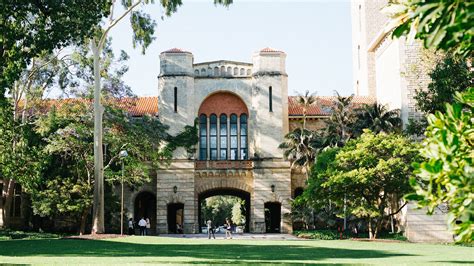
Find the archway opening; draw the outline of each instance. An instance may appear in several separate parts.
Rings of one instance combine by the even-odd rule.
[[[151,233],[154,233],[156,229],[156,219],[157,215],[156,211],[157,207],[156,202],[156,197],[153,193],[149,192],[141,192],[136,196],[134,206],[134,221],[138,221],[142,218],[148,218],[150,221],[150,227]]]
[[[217,228],[221,228],[216,232],[223,231],[223,225],[225,221],[225,217],[231,219],[236,231],[242,230],[244,232],[250,232],[250,193],[242,190],[227,188],[217,189],[209,190],[199,194],[198,199],[198,207],[199,231],[202,232],[205,227],[206,229],[206,222],[209,218]]]
[[[167,213],[168,229],[168,233],[177,234],[183,233],[184,217],[184,204],[182,203],[169,203],[167,207]]]
[[[266,233],[280,233],[281,223],[281,203],[277,202],[267,202],[264,204],[265,216],[265,227]]]

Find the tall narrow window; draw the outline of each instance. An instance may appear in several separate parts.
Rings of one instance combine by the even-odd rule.
[[[199,159],[202,160],[206,160],[207,158],[207,119],[206,115],[202,114],[200,117],[199,126],[199,148],[200,146],[199,153]]]
[[[247,116],[246,114],[242,114],[240,117],[240,157],[242,160],[246,160],[248,159],[248,155],[247,132],[248,131],[247,124]]]
[[[269,111],[271,112],[273,111],[272,102],[272,88],[270,85],[269,90]]]
[[[222,160],[226,160],[228,159],[227,154],[227,147],[228,149],[227,140],[228,140],[227,133],[228,133],[227,128],[227,116],[224,114],[223,113],[220,117],[220,159]]]
[[[237,160],[238,158],[238,139],[237,125],[237,115],[233,114],[230,117],[230,160]]]
[[[177,87],[174,87],[174,111],[176,114],[177,110],[177,99],[178,95],[176,94],[178,94],[177,89]]]
[[[214,114],[213,113],[210,117],[210,140],[209,138],[210,144],[210,160],[217,160],[217,116]]]
[[[358,69],[360,69],[360,45],[358,45],[358,52],[357,50],[358,54],[357,53],[358,59],[357,57],[358,60]]]

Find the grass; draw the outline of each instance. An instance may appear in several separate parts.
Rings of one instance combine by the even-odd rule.
[[[0,264],[109,264],[135,263],[140,264],[242,264],[310,264],[319,263],[356,264],[427,264],[431,263],[446,264],[465,263],[474,264],[474,249],[470,247],[447,245],[400,243],[365,242],[346,240],[285,240],[215,240],[133,236],[129,237],[101,240],[43,239],[32,239],[6,240],[0,241]]]

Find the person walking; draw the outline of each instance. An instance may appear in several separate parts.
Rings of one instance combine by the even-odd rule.
[[[215,240],[214,226],[211,220],[209,219],[207,222],[207,228],[208,234],[208,238],[211,239],[211,233],[212,235],[212,236]]]
[[[144,237],[145,233],[146,227],[146,222],[143,216],[139,221],[138,225],[140,229],[140,233],[141,237],[143,235]]]
[[[231,222],[227,217],[226,220],[224,227],[225,225],[225,238],[226,240],[228,235],[231,240],[232,238],[232,224]]]
[[[150,220],[149,218],[146,218],[146,229],[145,234],[148,235],[149,235],[151,227]]]
[[[128,233],[129,235],[133,235],[134,233],[134,225],[133,220],[131,217],[128,222]]]

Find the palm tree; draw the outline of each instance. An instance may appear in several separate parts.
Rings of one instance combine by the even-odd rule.
[[[354,95],[351,95],[346,97],[342,96],[336,91],[336,98],[333,102],[333,106],[331,108],[331,114],[330,118],[326,123],[327,125],[325,135],[325,142],[326,146],[342,146],[351,138],[352,134],[352,127],[356,118],[355,113],[353,109],[352,102]]]
[[[291,161],[291,168],[302,167],[306,175],[307,180],[309,177],[311,168],[315,161],[317,153],[322,146],[321,139],[322,139],[317,132],[302,128],[297,128],[289,133],[284,137],[284,142],[279,145],[279,149],[284,149],[284,154],[285,158]]]
[[[359,135],[363,133],[363,129],[368,129],[375,133],[379,133],[382,132],[386,133],[395,132],[400,132],[402,124],[402,121],[400,117],[400,113],[399,109],[388,110],[387,106],[377,103],[367,104],[357,111],[357,120],[354,127],[355,134]]]
[[[307,110],[309,106],[316,102],[317,99],[316,98],[313,93],[310,94],[309,90],[306,90],[305,94],[303,95],[298,95],[297,100],[298,103],[302,106],[303,106],[303,129],[306,129],[306,122]]]

